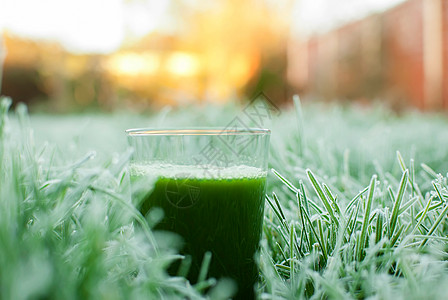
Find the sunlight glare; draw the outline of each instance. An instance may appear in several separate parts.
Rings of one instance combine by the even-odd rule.
[[[182,52],[176,52],[171,55],[168,60],[166,65],[169,72],[175,75],[182,76],[192,76],[197,74],[199,70],[199,63],[198,58],[190,54]]]
[[[111,56],[107,63],[106,68],[112,72],[112,73],[130,76],[141,75],[151,75],[155,73],[158,69],[160,64],[159,57],[152,53],[143,53],[139,54],[135,53],[128,53],[119,53]]]

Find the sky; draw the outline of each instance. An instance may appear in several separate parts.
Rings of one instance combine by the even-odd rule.
[[[156,30],[169,30],[170,24],[173,20],[169,10],[173,0],[0,0],[0,27],[20,36],[35,39],[57,40],[70,52],[90,53],[108,53],[117,50],[127,37],[139,37]],[[293,34],[305,35],[328,30],[351,20],[356,19],[374,12],[383,10],[406,0],[294,0],[294,8],[289,16],[284,16],[291,19]],[[269,2],[274,0],[259,0]]]
[[[127,35],[136,36],[141,36],[150,32],[161,26],[167,13],[170,0],[141,1],[107,0],[0,0],[0,26],[13,33],[27,38],[53,40],[61,42],[64,47],[73,52],[82,52],[105,53],[114,51],[120,46]]]

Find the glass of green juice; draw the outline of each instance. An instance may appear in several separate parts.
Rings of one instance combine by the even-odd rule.
[[[238,291],[234,298],[243,299],[255,298],[254,286],[258,278],[257,257],[262,230],[270,132],[266,129],[252,128],[200,128],[178,129],[130,129],[126,131],[129,144],[134,150],[129,169],[133,194],[133,201],[145,217],[152,208],[162,208],[164,213],[162,220],[153,229],[174,232],[182,238],[181,254],[191,258],[191,263],[187,278],[193,284],[197,282],[202,261],[207,252],[211,252],[211,259],[208,271],[208,277],[232,279],[236,283]],[[170,269],[175,274],[179,265],[173,264]]]

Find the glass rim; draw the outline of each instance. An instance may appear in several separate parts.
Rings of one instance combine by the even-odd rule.
[[[209,136],[232,135],[270,135],[271,133],[270,129],[258,128],[237,128],[215,127],[192,127],[190,128],[137,128],[129,129],[125,130],[128,136],[186,136],[195,135],[204,136],[211,135]]]

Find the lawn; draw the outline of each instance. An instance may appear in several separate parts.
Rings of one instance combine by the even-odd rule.
[[[261,299],[303,298],[322,299],[443,299],[448,291],[447,238],[448,184],[448,119],[443,115],[406,112],[399,115],[378,106],[364,107],[306,103],[301,105],[297,98],[294,104],[265,121],[272,131],[265,215],[259,262],[260,276],[257,292]],[[172,237],[150,230],[153,224],[145,219],[132,204],[127,166],[130,156],[124,129],[137,127],[224,126],[236,118],[244,118],[243,108],[236,105],[191,107],[179,109],[164,109],[157,113],[138,114],[129,112],[60,116],[28,115],[23,105],[8,113],[10,101],[2,99],[0,111],[0,299],[7,299],[186,299],[226,299],[233,294],[232,282],[207,277],[193,286],[181,276],[169,276],[166,271],[172,261],[180,258]]]

